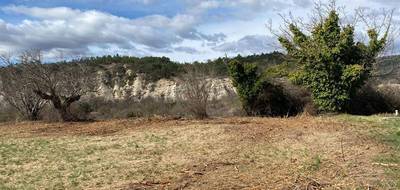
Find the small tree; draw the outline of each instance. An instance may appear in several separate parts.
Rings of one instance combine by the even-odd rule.
[[[183,94],[183,99],[185,100],[187,109],[198,119],[204,119],[208,117],[207,110],[208,105],[210,101],[211,87],[211,83],[207,80],[207,76],[204,70],[199,68],[199,65],[193,65],[187,68],[183,80],[184,84],[183,85],[184,89]]]
[[[236,60],[229,63],[228,70],[229,68],[229,73],[233,82],[234,87],[236,88],[239,96],[241,100],[244,111],[249,115],[254,115],[256,114],[252,108],[255,101],[258,95],[262,90],[261,86],[262,82],[259,75],[257,73],[257,69],[256,65],[252,64],[243,64]]]
[[[229,73],[242,103],[243,108],[247,115],[252,116],[260,115],[269,116],[277,116],[288,115],[290,111],[291,103],[287,95],[285,95],[282,88],[270,82],[260,75],[257,71],[257,66],[254,64],[246,63],[242,63],[236,60],[229,63]]]
[[[391,15],[387,16],[384,21],[389,23],[384,25],[385,29],[383,35],[379,35],[378,29],[373,27],[367,31],[369,39],[369,43],[357,42],[355,39],[355,24],[350,25],[340,26],[340,20],[339,15],[332,5],[326,17],[319,11],[321,19],[315,21],[310,25],[311,30],[308,33],[301,29],[300,24],[295,22],[289,24],[288,31],[284,31],[286,35],[279,36],[279,41],[286,50],[289,55],[297,60],[300,65],[300,70],[292,76],[293,81],[306,86],[311,90],[313,99],[316,104],[321,110],[337,112],[345,111],[348,106],[351,99],[368,78],[371,72],[373,63],[380,52],[384,50],[389,34]]]
[[[22,71],[21,64],[15,64],[10,60],[10,56],[1,55],[0,58],[5,67],[0,68],[0,94],[9,105],[16,109],[21,116],[26,119],[34,121],[39,119],[40,113],[46,104],[46,100],[44,100],[34,93],[34,90],[27,79],[27,78]]]
[[[94,89],[94,84],[91,78],[91,73],[89,73],[86,65],[70,63],[66,64],[43,64],[41,60],[41,55],[40,51],[27,51],[20,57],[23,60],[22,69],[23,74],[27,76],[28,84],[32,86],[35,93],[43,99],[51,102],[60,115],[63,121],[80,121],[79,117],[70,112],[70,108],[71,104],[80,100],[82,96]]]

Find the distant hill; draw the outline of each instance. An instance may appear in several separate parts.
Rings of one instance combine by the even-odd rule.
[[[284,54],[277,52],[270,53],[267,53],[255,55],[243,56],[239,55],[235,57],[227,58],[222,57],[214,60],[209,60],[205,62],[183,63],[175,62],[166,57],[146,57],[140,58],[136,57],[115,55],[113,56],[110,55],[106,56],[85,58],[77,60],[73,60],[73,62],[77,62],[86,63],[92,66],[93,69],[106,70],[112,75],[118,72],[122,73],[126,70],[131,70],[137,73],[146,75],[148,80],[155,81],[163,78],[166,79],[178,76],[185,72],[186,67],[201,67],[211,74],[221,77],[226,77],[228,74],[227,63],[234,59],[244,62],[257,64],[261,72],[270,66],[280,64],[285,60]],[[69,62],[64,62],[61,64],[66,64]]]

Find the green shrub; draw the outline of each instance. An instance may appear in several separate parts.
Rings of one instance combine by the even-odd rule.
[[[297,68],[296,64],[292,62],[283,62],[285,63],[278,64],[267,68],[264,72],[264,76],[270,78],[278,78],[289,77]]]
[[[256,110],[252,110],[252,106],[254,103],[257,97],[260,93],[262,89],[263,83],[266,83],[266,81],[262,81],[260,77],[257,72],[257,68],[255,64],[244,64],[234,59],[229,65],[229,73],[232,79],[234,85],[237,91],[242,102],[243,108],[248,115],[253,115]]]
[[[327,18],[321,22],[316,23],[309,36],[303,32],[294,24],[289,25],[289,30],[293,37],[289,37],[283,36],[279,38],[280,43],[287,51],[290,56],[298,60],[301,69],[290,77],[295,82],[304,85],[310,89],[315,103],[321,110],[337,112],[346,111],[357,90],[363,85],[368,78],[372,69],[372,64],[375,60],[379,52],[382,51],[386,43],[388,32],[380,39],[376,30],[372,29],[368,31],[369,40],[369,44],[365,44],[361,42],[356,42],[354,38],[355,32],[355,28],[349,25],[344,27],[339,26],[339,16],[335,11],[331,11]]]
[[[257,66],[254,64],[246,63],[242,63],[236,60],[229,63],[229,72],[235,87],[242,103],[243,108],[247,115],[253,116],[257,115],[276,116],[286,115],[290,113],[291,102],[286,95],[281,87],[273,84],[260,75],[257,71]]]

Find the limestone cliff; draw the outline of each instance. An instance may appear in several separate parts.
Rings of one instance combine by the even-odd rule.
[[[148,81],[143,74],[137,74],[133,77],[128,77],[133,75],[133,71],[129,70],[123,75],[118,75],[112,78],[107,78],[104,72],[100,71],[97,74],[98,87],[96,96],[111,100],[117,100],[130,98],[131,99],[139,100],[150,97],[158,99],[162,98],[168,100],[176,100],[181,97],[184,90],[183,82],[180,78],[162,79],[155,81]],[[211,85],[210,94],[211,92],[210,99],[218,99],[236,93],[234,88],[229,78],[208,78],[207,81]]]

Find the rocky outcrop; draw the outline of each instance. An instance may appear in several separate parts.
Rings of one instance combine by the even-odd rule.
[[[165,79],[161,79],[157,81],[146,81],[145,76],[138,73],[135,77],[129,77],[129,79],[125,79],[117,77],[113,78],[111,82],[103,82],[106,81],[104,73],[100,72],[98,74],[98,87],[96,95],[98,97],[102,97],[108,100],[132,99],[140,101],[141,99],[148,98],[162,99],[174,101],[180,98],[184,90],[183,82],[180,78]],[[210,99],[220,99],[225,96],[231,95],[236,93],[231,81],[229,78],[208,78],[207,81],[210,85]],[[129,71],[125,76],[128,76],[133,72]]]
[[[145,76],[142,74],[134,74],[131,70],[126,73],[114,76],[106,75],[105,71],[98,71],[96,76],[97,90],[92,96],[99,97],[109,100],[114,100],[131,99],[139,101],[146,98],[164,99],[167,100],[174,101],[178,99],[182,96],[184,89],[183,82],[180,78],[165,79],[161,79],[157,81],[147,81]],[[235,90],[229,78],[208,78],[207,81],[210,85],[210,99],[220,99],[225,96],[236,94]],[[0,94],[0,105],[5,102]]]

